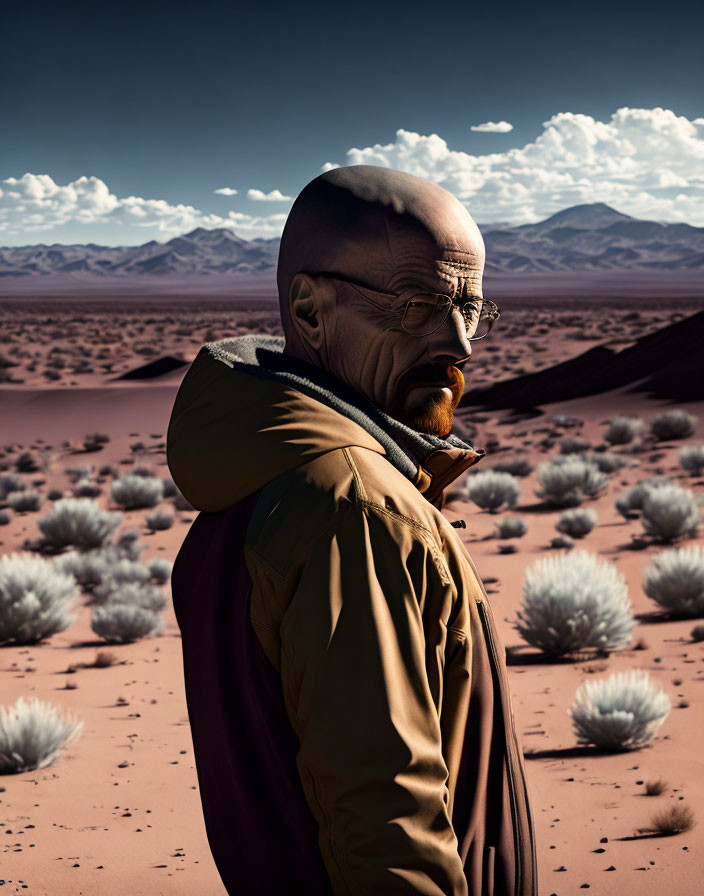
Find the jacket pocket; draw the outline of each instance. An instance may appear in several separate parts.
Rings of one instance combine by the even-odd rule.
[[[482,896],[494,896],[494,876],[495,846],[485,846],[483,853],[482,882]]]

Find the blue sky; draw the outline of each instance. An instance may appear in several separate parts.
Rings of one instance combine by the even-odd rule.
[[[701,49],[704,15],[702,3],[668,2],[509,5],[501,2],[430,4],[363,2],[341,10],[328,3],[291,4],[290,8],[202,2],[185,7],[176,3],[26,4],[11,13],[0,60],[3,137],[0,155],[0,245],[71,241],[126,245],[167,238],[196,226],[228,226],[244,237],[277,235],[295,194],[327,164],[380,163],[429,177],[456,193],[479,221],[530,221],[577,202],[602,200],[639,217],[704,223],[704,54]]]

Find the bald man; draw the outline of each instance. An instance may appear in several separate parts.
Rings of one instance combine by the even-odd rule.
[[[177,394],[168,432],[167,463],[182,492],[200,512],[178,553],[172,576],[174,606],[182,635],[185,686],[205,824],[215,862],[229,894],[520,896],[538,896],[534,836],[522,754],[517,741],[503,650],[484,588],[455,529],[441,513],[446,487],[482,456],[450,431],[473,341],[487,335],[499,311],[481,295],[484,249],[480,233],[462,203],[440,187],[403,173],[367,165],[330,170],[307,185],[293,204],[280,244],[278,283],[284,339],[253,335],[206,344],[190,367]]]

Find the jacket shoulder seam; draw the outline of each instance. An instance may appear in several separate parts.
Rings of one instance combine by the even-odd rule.
[[[429,549],[439,573],[443,585],[452,585],[452,580],[446,560],[438,546],[431,530],[414,519],[396,511],[392,511],[375,502],[368,500],[362,501],[363,506],[371,509],[390,518],[394,519],[415,530]]]

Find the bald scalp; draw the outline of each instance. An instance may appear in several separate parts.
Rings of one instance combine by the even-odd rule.
[[[418,177],[383,167],[360,165],[333,169],[317,177],[302,190],[291,209],[281,238],[277,275],[282,322],[285,334],[290,332],[289,291],[292,278],[298,273],[332,273],[359,281],[382,291],[395,291],[400,279],[412,271],[418,259],[432,259],[441,263],[451,294],[469,271],[483,268],[484,246],[480,232],[465,207],[448,191]]]

